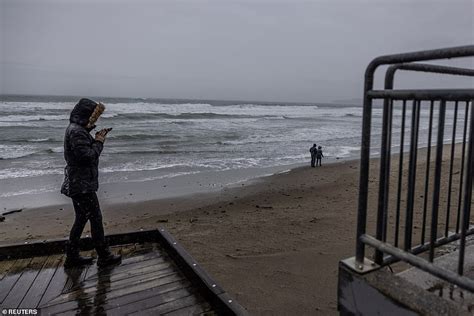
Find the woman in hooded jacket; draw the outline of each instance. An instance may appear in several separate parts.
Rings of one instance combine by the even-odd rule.
[[[87,221],[90,221],[92,239],[98,255],[97,266],[106,266],[121,262],[121,256],[112,254],[105,240],[102,216],[98,199],[96,193],[98,189],[98,168],[99,158],[102,151],[107,134],[111,129],[103,129],[96,133],[94,138],[89,134],[95,127],[96,122],[106,108],[102,103],[83,98],[76,105],[70,114],[70,123],[66,130],[64,140],[64,155],[67,165],[65,169],[65,178],[61,189],[61,193],[71,198],[75,212],[75,220],[70,232],[69,240],[66,251],[65,267],[79,266],[92,263],[93,258],[80,256],[79,251],[79,241]]]

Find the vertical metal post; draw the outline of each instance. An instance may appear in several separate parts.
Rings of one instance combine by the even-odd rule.
[[[390,114],[390,106],[391,100],[385,98],[383,108],[382,131],[381,147],[381,151],[379,181],[378,208],[377,215],[376,233],[376,237],[379,241],[383,239],[384,232],[383,232],[385,224],[384,223],[384,219],[386,219],[384,215],[386,211],[384,208],[384,201],[386,193],[386,180],[387,171],[388,139],[389,132],[388,130]],[[375,256],[375,263],[382,264],[383,258],[383,253],[376,249]]]
[[[438,123],[437,147],[436,150],[435,174],[433,191],[432,210],[431,229],[430,236],[430,240],[429,259],[431,263],[433,261],[434,257],[435,244],[437,236],[438,214],[439,209],[440,189],[441,181],[442,161],[443,155],[444,135],[444,131],[446,108],[446,103],[443,99],[440,103]]]
[[[399,232],[400,220],[401,198],[402,189],[403,175],[404,151],[405,126],[406,112],[406,100],[403,100],[402,111],[401,133],[400,140],[399,164],[398,173],[397,201],[396,208],[396,219],[395,228],[394,245],[398,248]]]
[[[472,189],[474,174],[474,110],[471,108],[470,125],[469,141],[468,150],[468,154],[466,164],[466,176],[464,188],[464,199],[462,217],[461,235],[460,240],[458,274],[463,275],[465,254],[466,238],[466,232],[469,227],[470,219],[471,204],[472,194]]]
[[[413,100],[413,105],[411,127],[410,152],[409,171],[408,179],[407,198],[407,204],[405,222],[405,239],[404,248],[406,251],[410,251],[412,242],[413,216],[414,206],[414,201],[416,186],[416,178],[417,158],[419,123],[420,101]]]
[[[361,157],[360,165],[359,188],[358,210],[357,221],[356,244],[356,262],[360,264],[364,262],[365,250],[365,245],[359,238],[366,233],[367,210],[368,200],[368,186],[369,182],[370,160],[371,126],[372,112],[372,99],[368,96],[368,92],[373,88],[373,76],[378,64],[374,61],[366,68],[364,90],[364,103],[362,123]]]
[[[386,243],[387,235],[388,212],[389,196],[390,181],[391,161],[391,156],[392,136],[393,114],[393,100],[390,100],[389,109],[388,133],[387,146],[387,154],[385,182],[384,195],[384,210],[383,214],[384,218],[383,223],[384,223],[383,232],[383,236],[382,240]]]
[[[431,152],[432,135],[433,123],[434,105],[434,101],[430,102],[429,126],[428,135],[427,158],[426,164],[425,179],[425,184],[424,197],[423,208],[422,227],[421,240],[421,244],[425,244],[426,225],[426,221],[428,202],[429,185],[430,179],[430,174]]]
[[[448,194],[447,203],[446,216],[445,231],[445,235],[447,238],[449,231],[449,226],[451,206],[452,184],[453,174],[455,150],[456,136],[457,123],[458,111],[458,103],[457,101],[455,102],[454,117],[452,136],[451,150],[450,159],[449,176],[448,185]]]
[[[462,148],[461,159],[461,163],[460,178],[459,187],[458,204],[456,224],[456,233],[459,233],[460,220],[462,203],[463,185],[464,167],[466,146],[467,134],[467,130],[469,119],[469,102],[466,102],[465,109],[463,135]]]

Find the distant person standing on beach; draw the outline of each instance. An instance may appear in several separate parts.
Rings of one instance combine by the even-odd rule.
[[[65,169],[65,178],[61,188],[61,193],[71,198],[75,212],[75,220],[71,229],[66,251],[65,267],[81,266],[92,263],[93,258],[80,256],[79,249],[79,241],[86,223],[90,221],[92,239],[98,255],[97,266],[106,266],[121,262],[121,256],[112,254],[105,240],[102,216],[98,199],[96,193],[98,189],[98,169],[99,157],[102,151],[104,142],[107,134],[111,129],[103,129],[96,133],[94,138],[89,134],[95,127],[96,122],[105,109],[104,104],[83,98],[76,105],[70,115],[70,123],[66,130],[64,140],[64,155],[67,165]]]
[[[321,165],[321,161],[324,156],[323,153],[321,145],[320,147],[319,145],[316,151],[316,165],[322,166]]]
[[[311,156],[311,167],[315,168],[316,154],[317,150],[317,146],[316,144],[312,144],[314,145],[310,148],[309,152],[310,150]]]

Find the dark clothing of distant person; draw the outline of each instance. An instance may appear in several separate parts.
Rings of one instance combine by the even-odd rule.
[[[324,156],[323,153],[321,146],[320,145],[316,151],[316,166],[321,166],[321,161]]]
[[[75,220],[70,232],[69,242],[66,250],[67,254],[66,262],[71,265],[91,263],[93,259],[79,256],[79,241],[87,221],[90,221],[92,241],[99,257],[98,266],[113,259],[116,264],[119,256],[112,255],[105,240],[101,209],[96,193],[98,189],[98,171],[99,157],[103,149],[103,141],[105,137],[100,141],[92,137],[89,132],[95,128],[95,123],[105,108],[102,104],[88,99],[81,99],[72,111],[70,117],[70,123],[66,130],[64,140],[64,155],[67,165],[65,169],[65,178],[60,192],[72,199],[75,212]]]
[[[316,155],[317,148],[315,143],[310,149],[311,157],[311,167],[315,168],[313,167],[315,167]]]

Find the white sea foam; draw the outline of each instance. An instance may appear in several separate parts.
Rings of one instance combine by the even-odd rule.
[[[150,162],[146,163],[138,161],[133,162],[129,162],[122,164],[109,167],[100,168],[100,172],[101,171],[105,173],[124,172],[149,171],[174,168],[181,167],[185,167],[188,165],[179,163],[171,164],[162,164],[158,162]]]
[[[37,138],[39,139],[34,139],[28,140],[31,142],[44,142],[52,140],[51,138]]]
[[[41,169],[19,168],[7,168],[9,169],[4,169],[0,170],[0,179],[24,178],[29,177],[35,177],[47,175],[62,174],[63,174],[63,170],[62,168],[52,169]]]
[[[50,148],[49,151],[53,153],[63,153],[64,151],[64,147],[62,146],[57,146],[59,147]]]
[[[37,147],[30,145],[10,145],[0,144],[0,159],[13,159],[28,156],[36,152],[37,152]]]
[[[39,194],[47,192],[52,192],[58,189],[54,188],[41,187],[41,188],[28,189],[22,190],[18,190],[10,192],[0,192],[0,197],[4,198],[16,196],[26,195]]]
[[[50,121],[63,120],[67,120],[69,116],[65,115],[8,115],[0,117],[0,121],[5,122],[17,122],[36,121]]]
[[[102,153],[100,169],[106,179],[117,173],[129,173],[145,171],[158,173],[152,177],[172,176],[177,174],[213,170],[225,170],[295,164],[307,160],[309,145],[315,141],[323,145],[327,156],[338,157],[350,156],[359,143],[353,137],[360,134],[360,116],[363,110],[359,107],[336,107],[297,105],[239,104],[222,106],[205,103],[184,103],[180,104],[135,102],[131,103],[106,103],[106,111],[97,124],[114,127]],[[32,177],[53,174],[62,174],[64,165],[62,146],[51,146],[51,143],[60,142],[74,102],[0,102],[0,112],[6,114],[0,117],[0,127],[6,134],[0,135],[1,167],[0,179]],[[380,109],[374,109],[374,115],[380,115]],[[52,163],[46,167],[45,162]]]

